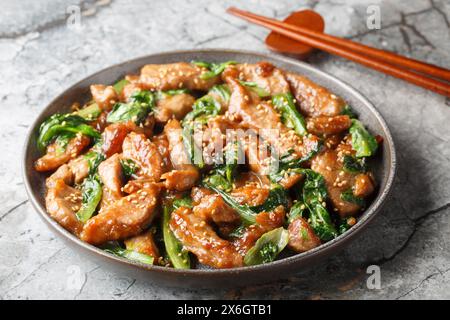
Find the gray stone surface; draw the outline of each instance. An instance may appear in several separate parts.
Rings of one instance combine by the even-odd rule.
[[[378,108],[389,124],[397,144],[399,157],[399,171],[392,198],[366,232],[343,252],[308,271],[303,271],[287,280],[268,285],[221,291],[164,288],[101,268],[68,248],[48,230],[31,207],[24,190],[20,170],[21,151],[27,129],[39,111],[56,95],[76,81],[104,67],[130,58],[161,51],[190,48],[242,48],[266,52],[263,41],[267,31],[224,14],[224,9],[231,4],[280,19],[300,7],[312,7],[326,18],[328,32],[448,67],[450,63],[450,4],[448,0],[425,1],[352,0],[300,1],[289,0],[217,1],[177,1],[173,0],[137,1],[126,0],[102,1],[15,1],[1,0],[0,20],[0,130],[2,151],[0,159],[0,298],[42,299],[86,299],[267,298],[405,299],[450,298],[450,176],[449,172],[450,100],[339,58],[320,53],[309,59],[312,64],[350,83],[368,97]],[[369,4],[380,5],[382,24],[381,30],[368,30],[366,26],[366,9]],[[81,31],[66,26],[67,6],[79,3],[82,12]],[[366,267],[373,264],[381,267],[381,289],[367,289]]]

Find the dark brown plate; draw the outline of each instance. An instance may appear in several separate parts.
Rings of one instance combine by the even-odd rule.
[[[279,56],[249,52],[217,49],[209,50],[176,51],[150,55],[115,65],[100,71],[76,83],[52,101],[42,112],[31,126],[24,149],[23,162],[23,174],[26,190],[33,206],[42,218],[55,233],[82,254],[92,257],[107,267],[134,277],[142,277],[153,280],[159,283],[173,286],[218,287],[240,286],[271,281],[287,277],[294,272],[335,253],[346,245],[360,233],[380,210],[392,186],[396,170],[396,159],[393,139],[384,120],[371,103],[353,88],[332,76],[321,71],[305,63]],[[288,257],[263,265],[222,270],[204,269],[183,270],[147,265],[113,256],[93,246],[83,242],[65,230],[46,213],[44,197],[46,176],[33,170],[33,163],[40,155],[36,146],[36,139],[39,126],[44,119],[57,112],[67,112],[73,102],[85,102],[89,97],[89,86],[95,83],[112,84],[127,74],[137,73],[143,65],[151,63],[157,64],[191,60],[222,61],[232,60],[251,63],[265,60],[273,63],[277,66],[306,76],[344,98],[358,114],[361,121],[374,133],[381,135],[384,140],[382,147],[372,164],[379,187],[376,195],[355,226],[341,236],[310,251]]]

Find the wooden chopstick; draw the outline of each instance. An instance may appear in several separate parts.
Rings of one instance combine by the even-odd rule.
[[[363,54],[365,54],[384,61],[421,72],[425,74],[445,80],[450,81],[450,70],[443,68],[417,60],[409,58],[390,52],[371,47],[345,39],[312,30],[302,27],[282,22],[274,19],[258,15],[232,7],[227,12],[241,16],[258,18],[260,21],[264,21],[287,29],[296,32],[322,40],[327,41]]]
[[[392,55],[396,56],[395,61],[401,60],[402,66],[412,68],[416,70],[420,69],[428,74],[431,69],[434,76],[438,75],[446,79],[450,71],[439,67],[423,63],[419,61],[410,59],[380,50],[361,45],[345,40],[346,43],[344,47],[337,45],[335,39],[344,40],[327,35],[327,39],[316,37],[313,31],[301,33],[296,29],[301,27],[292,26],[274,19],[264,17],[245,11],[237,9],[232,7],[227,10],[229,13],[270,29],[278,33],[316,48],[345,58],[359,63],[374,69],[404,80],[448,97],[450,97],[450,84],[436,80],[414,72],[409,71],[379,59],[387,58],[389,62],[394,62]],[[374,50],[366,54],[364,46]],[[383,53],[387,53],[387,55],[381,55],[375,52],[379,51]],[[348,50],[356,48],[356,52]],[[372,58],[376,53],[378,58]],[[348,42],[353,44],[351,49]],[[329,41],[328,39],[332,39],[335,43]]]

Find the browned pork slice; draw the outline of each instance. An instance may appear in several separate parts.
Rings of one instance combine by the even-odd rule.
[[[258,138],[257,134],[248,130],[249,134],[244,138],[243,143],[244,149],[248,165],[251,171],[258,175],[263,176],[270,174],[270,170],[272,162],[271,158],[271,154],[270,145],[264,141]]]
[[[345,132],[342,133],[336,134],[325,137],[324,142],[323,144],[325,148],[330,149],[335,149],[341,142],[344,137]]]
[[[236,228],[240,219],[236,212],[227,205],[218,194],[207,195],[207,192],[197,192],[194,193],[194,199],[200,198],[199,194],[202,194],[200,202],[193,210],[194,214],[207,221],[212,221],[219,225],[221,233],[226,235]],[[262,234],[283,225],[284,217],[285,213],[284,208],[281,206],[270,212],[262,212],[256,215],[256,224],[245,228],[241,236],[232,241],[233,245],[242,256],[252,247]],[[269,195],[270,190],[265,182],[258,179],[250,178],[255,175],[243,173],[247,178],[241,177],[239,182],[237,182],[240,186],[233,189],[231,195],[237,202],[251,206],[255,206],[263,204]]]
[[[125,76],[125,80],[126,80],[131,83],[139,83],[140,76],[136,74],[130,74]]]
[[[250,185],[243,185],[245,186],[238,187],[233,189],[230,194],[232,195],[235,200],[241,204],[246,204],[252,206],[257,206],[263,204],[267,198],[271,189],[262,187],[261,188]]]
[[[101,201],[99,205],[99,210],[101,210],[109,206],[113,203],[121,199],[122,197],[121,195],[117,193],[112,191],[108,188],[104,186],[102,188],[102,196]],[[134,190],[134,192],[136,191],[138,190]]]
[[[344,100],[330,92],[325,88],[315,83],[309,79],[303,76],[285,71],[285,76],[290,86],[292,92],[302,113],[307,116],[311,117],[324,116],[334,116],[339,115],[343,112],[345,105]]]
[[[246,128],[253,129],[266,141],[275,147],[280,154],[284,154],[292,150],[302,155],[302,139],[292,130],[286,127],[281,121],[279,114],[270,103],[264,101],[260,101],[255,97],[250,95],[246,89],[237,81],[231,78],[226,79],[232,91],[228,113],[236,116],[241,120],[240,124]]]
[[[128,133],[132,131],[132,128],[125,123],[115,123],[106,127],[102,135],[102,142],[101,149],[102,153],[108,157],[116,153],[122,153],[122,148],[123,142]]]
[[[134,251],[154,257],[154,264],[159,257],[159,251],[154,239],[154,235],[151,229],[141,234],[128,239],[124,241],[126,249]]]
[[[351,118],[347,115],[340,115],[336,116],[322,116],[311,118],[307,118],[307,129],[310,133],[321,136],[325,135],[329,136],[343,132],[349,129],[351,125]]]
[[[203,219],[192,213],[191,209],[185,207],[181,207],[172,212],[169,225],[171,230],[183,245],[185,249],[196,255],[200,263],[216,268],[228,268],[243,266],[243,258],[236,250],[232,243],[219,237],[210,225]]]
[[[164,123],[173,118],[180,120],[184,118],[184,117],[192,108],[195,98],[189,94],[185,93],[171,95],[167,94],[163,94],[161,99],[158,99],[156,104],[155,117],[156,121]]]
[[[240,221],[239,215],[230,207],[226,204],[220,195],[216,194],[211,194],[203,197],[198,204],[194,206],[193,210],[193,214],[199,217],[207,222],[213,222],[219,225],[225,223],[235,223]]]
[[[137,164],[138,168],[135,174],[139,177],[151,179],[155,182],[159,181],[162,174],[163,161],[157,147],[143,134],[132,132],[128,134],[123,143],[123,158],[133,160]]]
[[[272,95],[289,92],[290,88],[288,83],[284,76],[283,72],[270,63],[268,62],[262,61],[255,64],[248,64],[248,63],[233,65],[229,65],[223,75],[224,78],[228,76],[232,71],[232,69],[235,69],[234,76],[243,81],[255,83],[258,87],[263,89],[268,94]]]
[[[67,145],[64,150],[60,150],[60,148],[56,142],[50,144],[47,148],[46,154],[35,162],[35,169],[40,172],[47,171],[51,171],[56,169],[70,160],[76,158],[90,143],[89,137],[77,134],[74,138],[70,139]]]
[[[193,166],[189,158],[184,146],[182,134],[182,128],[179,121],[175,119],[171,119],[164,127],[164,132],[166,136],[169,143],[169,147],[171,162],[175,169],[179,169],[191,166]]]
[[[194,90],[208,91],[213,85],[217,84],[221,80],[218,76],[207,79],[202,79],[201,75],[207,71],[205,68],[197,66],[193,64],[182,62],[177,63],[156,65],[158,64],[153,64],[146,65],[141,69],[140,82],[145,89],[160,90],[167,90],[183,88]]]
[[[227,117],[222,115],[209,118],[206,125],[203,129],[202,141],[203,151],[203,158],[206,164],[210,165],[215,163],[222,164],[224,159],[225,153],[224,151],[227,147],[227,142],[233,144],[239,141],[239,137],[232,135],[236,133],[235,129],[238,129],[238,125]]]
[[[233,129],[237,129],[240,127],[236,123],[232,121],[227,117],[222,115],[220,115],[209,118],[207,122],[208,128],[219,131],[222,134],[226,134],[228,130]]]
[[[99,84],[94,84],[96,85],[91,85],[90,88],[93,99],[97,104],[100,108],[102,110],[108,111],[111,110],[113,105],[118,101],[118,97],[116,93],[116,92],[112,86],[107,86]]]
[[[123,180],[122,167],[120,162],[121,156],[118,154],[114,154],[114,155],[102,162],[98,167],[98,172],[101,180],[103,184],[103,188],[106,188],[119,197],[122,195],[121,189]]]
[[[256,215],[256,223],[261,226],[265,228],[267,231],[277,228],[283,225],[284,223],[286,212],[285,213],[285,208],[281,205],[269,212],[264,212],[266,211],[261,212]]]
[[[201,187],[197,187],[197,186],[192,188],[190,194],[192,201],[192,203],[194,206],[199,204],[204,197],[214,194],[215,193],[211,190],[207,188]]]
[[[173,169],[173,167],[170,159],[169,142],[166,135],[163,133],[152,138],[152,141],[156,146],[162,158],[163,165],[162,168],[163,173],[164,173]]]
[[[83,154],[75,159],[72,160],[68,162],[68,166],[69,166],[74,176],[74,182],[75,184],[79,184],[88,176],[89,170],[89,162]]]
[[[55,171],[55,172],[46,179],[46,187],[49,189],[53,187],[58,180],[63,180],[65,184],[70,185],[68,186],[73,185],[74,179],[74,175],[69,165],[65,164],[61,166]]]
[[[120,97],[122,101],[126,102],[130,99],[133,94],[142,90],[142,86],[138,83],[136,82],[133,82],[129,83],[124,86]]]
[[[55,181],[61,179],[68,185],[73,185],[74,183],[79,184],[88,176],[89,168],[89,164],[87,159],[82,155],[77,158],[70,161],[68,163],[61,166],[49,177],[47,178],[46,183],[47,188],[49,188],[53,185]]]
[[[236,250],[243,256],[251,249],[259,238],[266,232],[266,228],[263,227],[257,224],[253,224],[245,228],[241,235],[237,238],[232,241],[233,244]]]
[[[148,227],[155,215],[158,202],[158,197],[160,192],[160,188],[157,184],[153,184],[139,190],[135,193],[131,194],[116,201],[107,206],[102,208],[98,214],[87,221],[80,236],[82,240],[95,245],[99,245],[105,242],[115,240],[122,240],[139,234]]]
[[[114,123],[107,126],[104,130],[102,134],[102,143],[100,148],[102,152],[107,158],[116,153],[121,153],[124,140],[128,134],[133,131],[136,131],[143,134],[143,130],[132,121],[115,123]]]
[[[360,197],[365,197],[372,193],[374,189],[374,184],[369,174],[363,173],[352,173],[343,169],[343,151],[338,149],[334,150],[333,149],[327,150],[317,156],[312,160],[311,169],[319,173],[324,177],[329,197],[334,209],[343,217],[356,214],[361,208],[358,204],[342,200],[341,197],[342,193],[349,191],[353,191],[353,195]]]
[[[354,184],[352,189],[353,193],[354,196],[359,197],[365,198],[371,195],[373,192],[375,188],[373,180],[371,173],[365,174],[367,173],[356,174]]]
[[[243,256],[251,249],[259,238],[265,233],[279,227],[283,225],[284,221],[285,213],[283,206],[279,206],[271,212],[262,212],[256,215],[256,224],[246,227],[243,231],[241,236],[233,240],[232,242],[237,251]]]
[[[261,137],[271,145],[274,146],[280,155],[284,155],[289,152],[293,152],[292,157],[302,157],[309,154],[311,148],[317,144],[319,140],[316,136],[308,135],[302,138],[296,134],[294,130],[286,127],[281,120],[280,115],[270,103],[265,101],[259,101],[253,96],[249,95],[247,90],[234,79],[226,78],[232,90],[229,109],[228,113],[236,115],[241,120],[240,125],[246,128],[254,129]]]
[[[200,176],[198,169],[193,165],[187,155],[183,141],[181,124],[180,126],[179,120],[173,119],[168,121],[164,128],[164,132],[169,143],[170,157],[174,170],[165,173],[160,177],[165,180],[165,187],[170,190],[185,191],[193,187],[198,180]]]
[[[304,252],[312,249],[320,245],[321,242],[308,223],[302,218],[298,217],[291,222],[288,227],[289,235],[289,239],[288,246],[293,250],[297,252]]]
[[[198,180],[200,176],[198,170],[193,166],[191,167],[186,167],[182,169],[177,169],[164,173],[161,177],[164,181],[165,187],[169,190],[184,191],[188,190],[195,185]]]
[[[79,235],[83,227],[83,223],[78,220],[76,216],[76,213],[80,208],[82,200],[82,196],[80,191],[67,185],[62,178],[58,180],[52,180],[52,182],[48,187],[48,188],[45,200],[46,208],[51,217],[67,230],[75,235]]]
[[[264,175],[260,175],[254,172],[250,171],[248,172],[242,172],[237,178],[236,176],[234,187],[236,188],[243,187],[247,187],[251,186],[255,188],[269,188],[270,186],[270,181],[268,177]]]
[[[191,192],[191,196],[194,204],[193,213],[207,222],[212,222],[222,226],[225,224],[235,224],[240,221],[239,215],[237,214],[235,210],[228,206],[220,195],[214,193],[208,189],[200,187],[194,187]],[[239,203],[252,206],[261,205],[267,198],[270,191],[269,186],[254,178],[254,174],[243,173],[238,182],[239,186],[234,188],[231,192],[231,196]]]
[[[102,198],[100,208],[104,208],[108,206],[122,197],[122,189],[121,189],[123,178],[122,171],[122,167],[120,163],[121,156],[118,154],[114,154],[114,155],[101,163],[98,168],[98,172],[103,185],[102,188]]]
[[[270,145],[277,151],[279,156],[290,154],[293,159],[307,157],[313,150],[317,149],[320,140],[318,137],[311,134],[301,137],[296,134],[294,130],[287,128],[282,122],[279,114],[269,102],[263,101],[259,101],[255,96],[251,96],[243,86],[233,78],[228,77],[227,81],[232,91],[228,113],[235,116],[243,127],[255,130],[259,135],[262,140]],[[247,153],[252,152],[253,162],[251,169],[261,174],[267,174],[268,158],[255,154],[255,146],[250,144],[248,145],[254,149],[247,150]],[[301,179],[301,174],[292,174],[287,176],[280,182],[285,188],[289,188]],[[262,150],[257,148],[258,152]]]
[[[142,178],[140,178],[135,180],[131,179],[123,186],[121,190],[126,194],[130,194],[134,193],[143,188],[147,188],[148,186],[152,184],[156,184],[161,187],[164,187],[164,183],[162,182],[155,183],[152,179]]]

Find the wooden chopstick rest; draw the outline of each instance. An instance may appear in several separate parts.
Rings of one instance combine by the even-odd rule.
[[[306,59],[315,49],[312,47],[272,31],[265,39],[265,43],[269,49],[281,53],[292,55],[299,59]],[[289,15],[283,22],[292,25],[307,28],[319,32],[323,32],[325,25],[324,21],[321,15],[312,10],[300,10],[302,11],[297,11]]]

